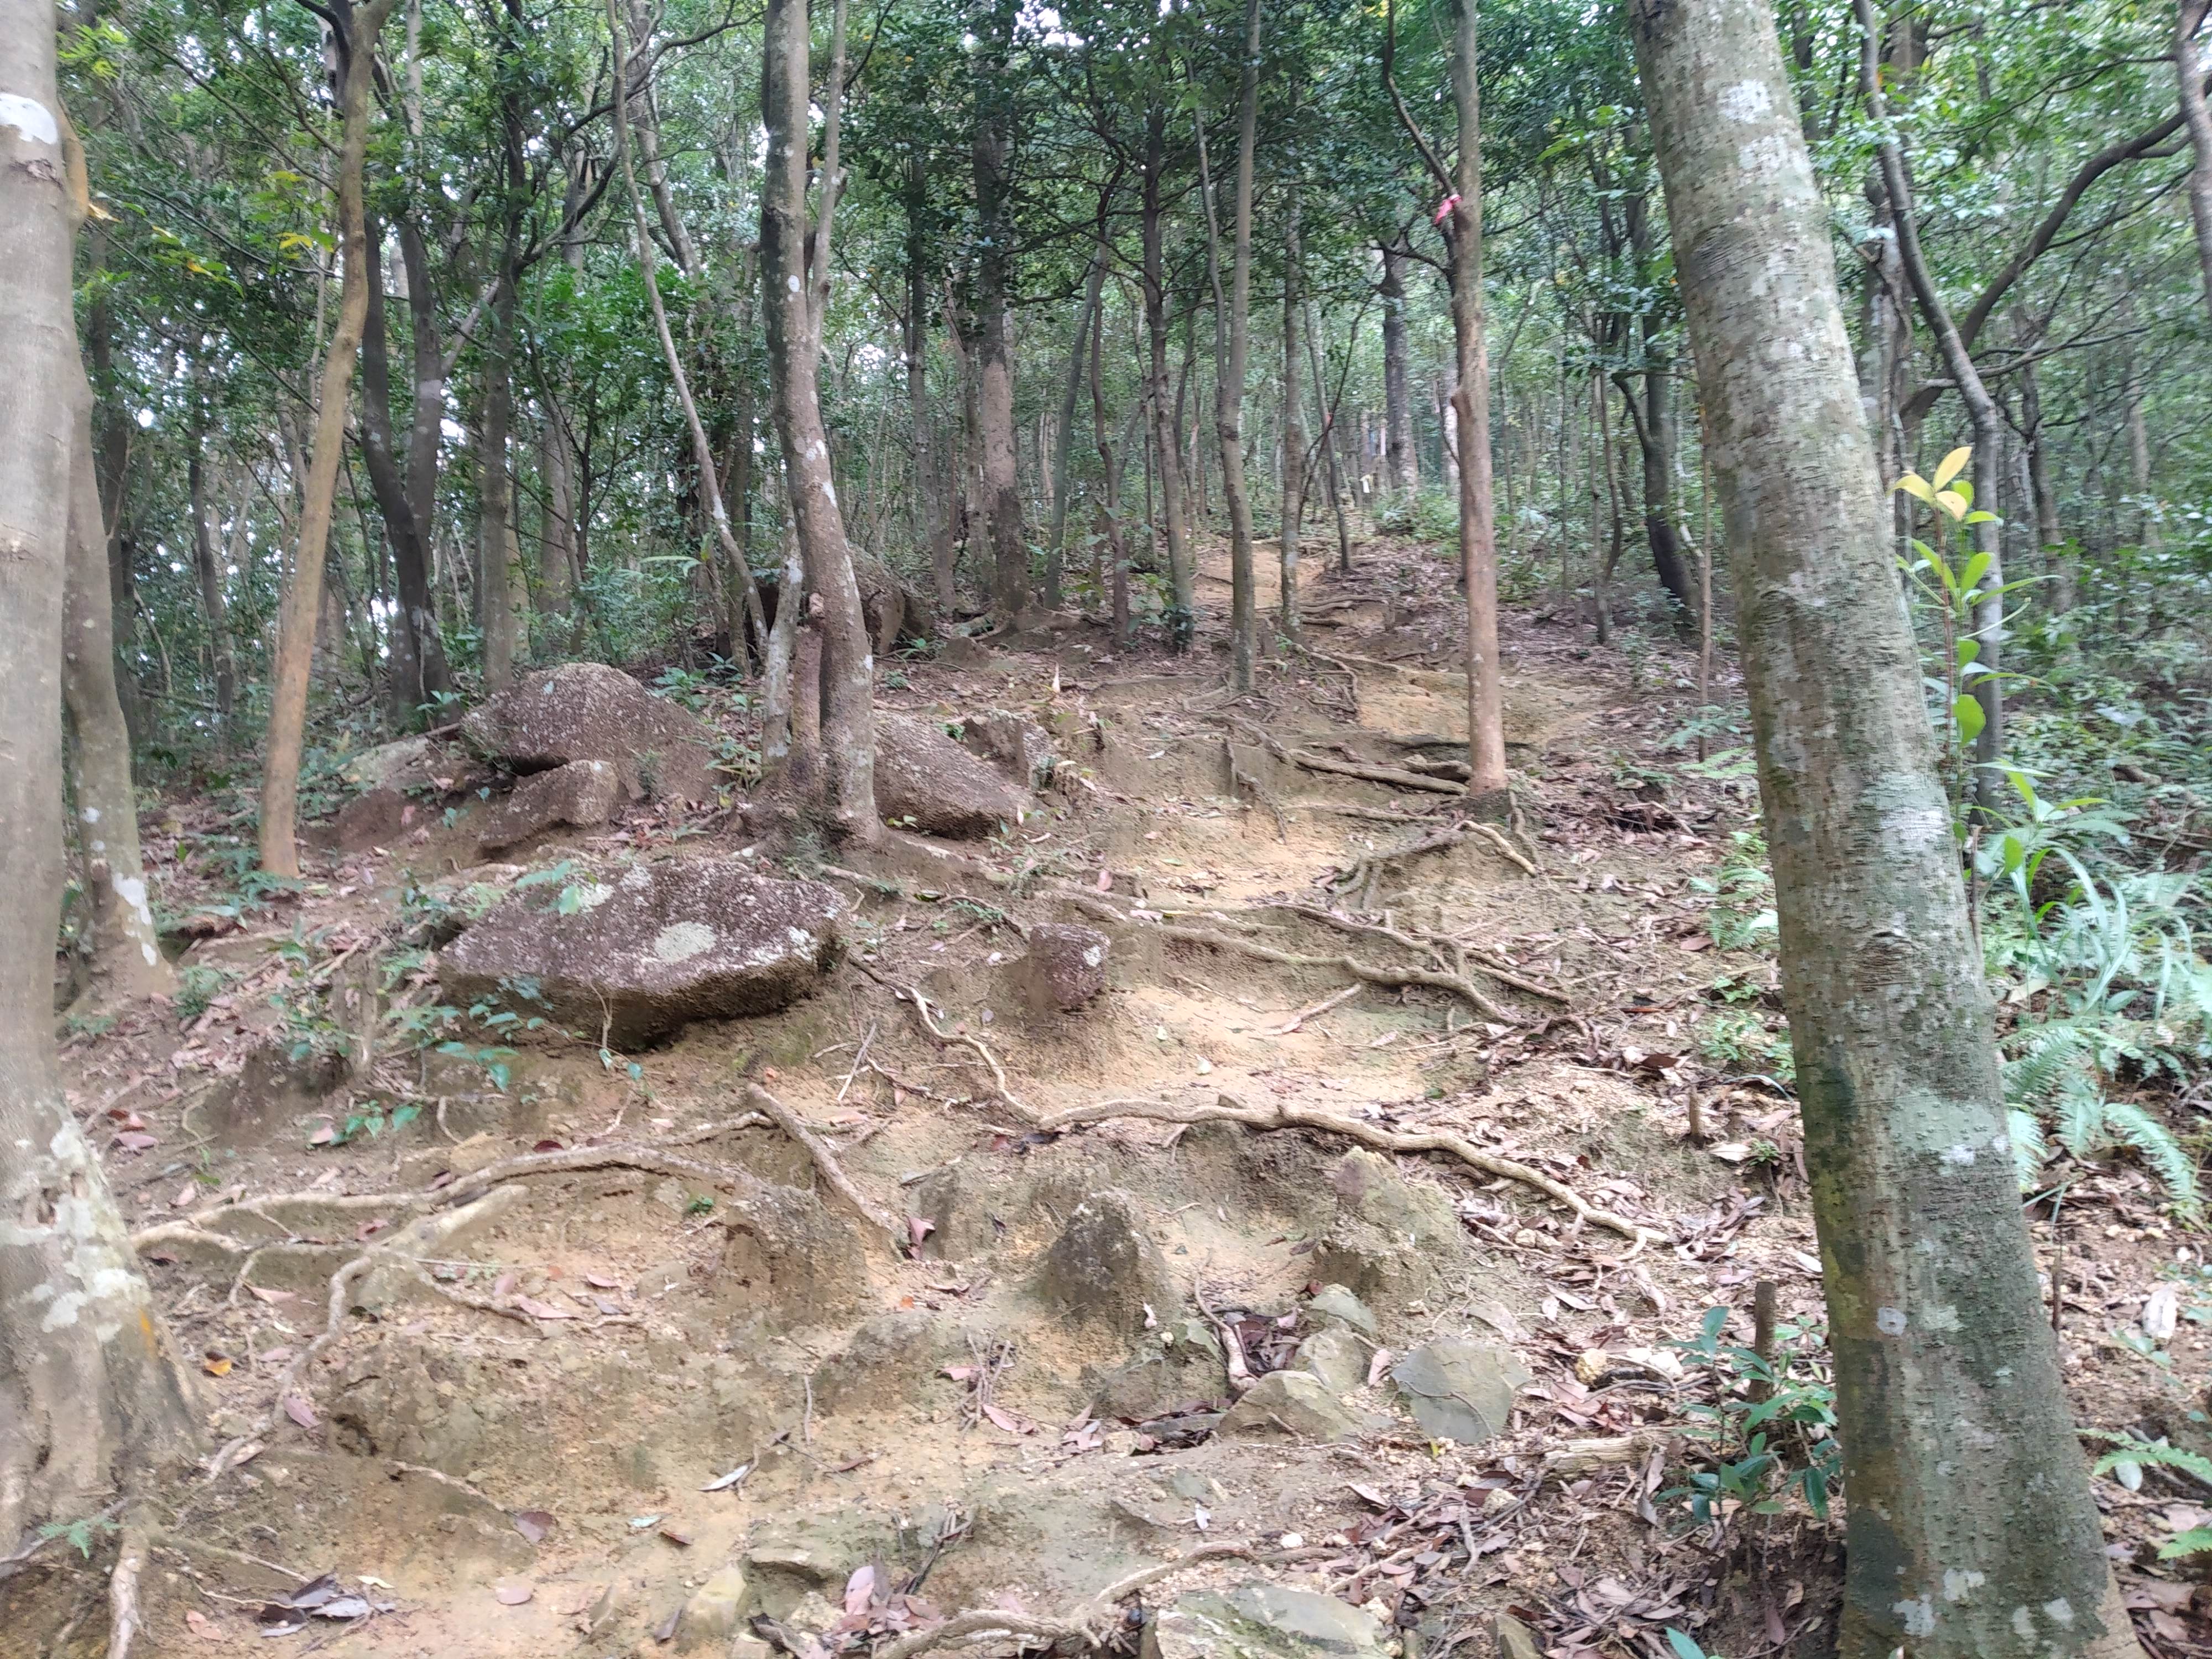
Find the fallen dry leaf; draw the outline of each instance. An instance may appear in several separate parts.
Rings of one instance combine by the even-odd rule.
[[[209,1375],[218,1377],[228,1376],[233,1367],[233,1361],[230,1357],[214,1351],[209,1351],[203,1361],[203,1370]]]
[[[304,1430],[317,1427],[320,1420],[312,1403],[303,1396],[296,1393],[286,1395],[282,1405],[287,1416]]]
[[[510,1583],[495,1586],[495,1595],[500,1603],[508,1606],[519,1606],[528,1602],[533,1598],[534,1589],[530,1584]]]
[[[514,1514],[512,1519],[516,1529],[532,1544],[541,1542],[555,1527],[556,1518],[550,1512],[542,1510],[526,1510]]]
[[[533,1317],[543,1320],[573,1320],[578,1316],[576,1313],[519,1293],[513,1297],[514,1306]]]

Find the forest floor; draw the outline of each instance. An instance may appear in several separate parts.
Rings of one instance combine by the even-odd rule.
[[[1743,1403],[1736,1372],[1674,1348],[1723,1309],[1723,1346],[1751,1344],[1756,1286],[1772,1282],[1794,1379],[1820,1385],[1819,1271],[1768,947],[1723,948],[1756,928],[1755,790],[1741,766],[1692,767],[1690,658],[1670,641],[1599,650],[1575,617],[1516,609],[1505,621],[1507,731],[1518,810],[1501,834],[1462,823],[1457,794],[1407,782],[1466,735],[1451,569],[1434,548],[1379,538],[1305,572],[1306,652],[1268,665],[1253,696],[1223,690],[1225,572],[1210,554],[1198,650],[1121,652],[1087,624],[898,663],[884,702],[942,720],[1011,709],[1059,741],[1044,812],[988,843],[900,836],[827,872],[855,907],[844,959],[816,994],[779,1014],[703,1025],[632,1056],[553,1031],[394,1042],[408,1011],[437,1004],[434,962],[406,945],[466,894],[592,854],[736,854],[748,838],[732,811],[676,821],[653,809],[478,864],[472,778],[388,848],[316,854],[301,889],[242,896],[204,854],[220,804],[179,798],[149,824],[148,851],[172,909],[201,913],[197,996],[75,1029],[64,1058],[175,1333],[202,1374],[212,1446],[244,1440],[221,1479],[193,1474],[161,1496],[137,1652],[463,1656],[852,1650],[968,1611],[1130,1640],[1090,1599],[1157,1566],[1147,1604],[1251,1582],[1320,1591],[1376,1614],[1398,1653],[1666,1655],[1670,1625],[1731,1659],[1820,1651],[1833,1633],[1840,1530],[1788,1490],[1765,1515],[1728,1498],[1699,1525],[1676,1490],[1744,1449],[1699,1440]],[[2186,1321],[2163,1355],[2127,1338],[2179,1249],[2141,1172],[2115,1164],[2076,1182],[2063,1217],[2062,1336],[2082,1424],[2200,1437],[2208,1328]],[[2212,1653],[2208,1591],[2150,1559],[2194,1506],[2157,1474],[2097,1489],[2139,1628],[2160,1654]],[[1388,1373],[1411,1352],[1454,1338],[1494,1372],[1528,1374],[1493,1438],[1462,1444],[1418,1425]],[[0,1593],[0,1656],[100,1652],[106,1589],[64,1545]],[[1224,1426],[1223,1356],[1266,1373],[1324,1322],[1310,1299],[1325,1282],[1355,1291],[1375,1328],[1306,1349],[1328,1398]],[[1022,930],[1048,921],[1099,927],[1112,940],[1106,992],[1073,1013],[1024,1000]],[[451,1182],[490,1192],[471,1230],[416,1248],[428,1271],[331,1274],[405,1229]],[[386,1033],[377,1063],[318,1097],[284,1062],[309,1020]],[[738,1224],[739,1172],[809,1192],[811,1249],[775,1258]],[[1070,1300],[1048,1257],[1100,1212],[1141,1225],[1107,1281]],[[788,1105],[897,1237],[865,1222],[802,1146],[750,1109],[748,1081]],[[705,713],[743,743],[750,715],[724,694]],[[1042,1125],[1110,1097],[1128,1113]],[[1522,1170],[1620,1224],[1576,1215]],[[1439,1133],[1462,1152],[1390,1150]],[[300,1366],[334,1306],[343,1328]],[[1353,981],[1346,955],[1401,983]]]

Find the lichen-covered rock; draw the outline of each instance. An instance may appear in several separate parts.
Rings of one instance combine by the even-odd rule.
[[[1431,1437],[1477,1444],[1504,1431],[1516,1393],[1531,1380],[1529,1371],[1511,1350],[1462,1339],[1442,1339],[1412,1352],[1390,1373],[1418,1423]]]
[[[1018,966],[1017,975],[1026,998],[1035,1006],[1071,1012],[1083,1006],[1105,988],[1110,939],[1101,931],[1080,925],[1042,923],[1030,928],[1027,953]]]
[[[491,806],[478,840],[483,851],[491,853],[520,844],[558,826],[588,828],[604,824],[613,813],[623,788],[617,767],[609,760],[580,760],[522,777],[511,793]]]
[[[953,741],[936,723],[889,711],[878,711],[875,717],[877,750],[874,775],[877,807],[883,819],[929,834],[964,840],[986,837],[1003,824],[1017,824],[1029,803],[1027,794],[988,764]]]
[[[365,791],[383,788],[401,791],[432,784],[436,752],[431,738],[419,735],[404,738],[362,750],[342,762],[337,769],[340,779],[353,788]]]
[[[842,902],[833,890],[817,883],[765,877],[733,860],[700,859],[578,872],[567,885],[518,889],[461,935],[439,958],[439,976],[448,997],[464,1006],[481,1000],[506,1004],[526,1014],[543,1014],[617,1048],[635,1048],[697,1021],[774,1012],[812,990],[835,960]]]
[[[684,709],[652,694],[628,675],[602,664],[570,663],[536,672],[472,711],[462,722],[462,736],[481,754],[513,772],[529,774],[595,758],[613,765],[628,797],[702,802],[714,799],[714,737],[710,729]]]
[[[962,741],[968,749],[1001,767],[1032,793],[1042,789],[1051,777],[1058,761],[1051,738],[1042,726],[1024,716],[1003,710],[995,710],[966,717],[962,723]]]
[[[1070,1322],[1103,1327],[1133,1338],[1182,1314],[1182,1300],[1160,1250],[1141,1225],[1141,1208],[1129,1194],[1109,1190],[1090,1194],[1079,1204],[1036,1272],[1036,1288],[1049,1306]]]

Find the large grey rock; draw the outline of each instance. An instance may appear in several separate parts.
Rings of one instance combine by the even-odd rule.
[[[1164,1325],[1182,1313],[1182,1299],[1158,1247],[1143,1230],[1140,1207],[1129,1194],[1108,1189],[1089,1194],[1079,1204],[1036,1272],[1036,1289],[1047,1304],[1071,1322],[1103,1327],[1135,1339],[1146,1331],[1148,1308],[1154,1325]]]
[[[1146,1632],[1142,1659],[1382,1659],[1389,1634],[1384,1624],[1364,1609],[1316,1592],[1255,1581],[1225,1592],[1200,1591],[1184,1595],[1154,1618]]]
[[[528,841],[556,827],[592,828],[605,823],[613,812],[623,789],[617,766],[607,760],[586,759],[523,776],[508,795],[492,805],[479,836],[479,846],[489,854]]]
[[[430,738],[411,736],[362,750],[342,762],[337,769],[340,779],[350,787],[363,791],[383,788],[402,791],[431,784],[436,750]]]
[[[602,1033],[614,1048],[635,1048],[692,1022],[775,1012],[813,989],[835,960],[842,901],[820,883],[764,877],[732,860],[701,859],[577,871],[568,884],[519,889],[462,934],[439,958],[440,981],[450,1000],[465,1006],[482,999],[506,1004],[526,1014],[545,1014],[594,1040]]]
[[[1529,1371],[1511,1350],[1462,1339],[1442,1339],[1409,1353],[1390,1373],[1420,1427],[1432,1437],[1476,1444],[1504,1431],[1516,1393],[1531,1379]]]
[[[1047,923],[1032,926],[1028,934],[1026,956],[1015,966],[1024,995],[1032,1006],[1071,1012],[1083,1006],[1105,988],[1110,939],[1097,929],[1079,925]]]
[[[584,760],[600,760],[613,765],[629,797],[703,802],[714,799],[714,733],[687,711],[652,694],[620,670],[593,663],[570,663],[536,672],[470,713],[462,722],[462,735],[479,753],[516,773],[534,773]]]
[[[1027,793],[953,740],[936,723],[890,711],[878,711],[874,718],[877,750],[874,776],[877,806],[883,819],[929,834],[966,840],[988,836],[1002,824],[1017,824],[1029,803]]]
[[[1347,1405],[1334,1389],[1310,1371],[1286,1369],[1264,1375],[1238,1401],[1218,1425],[1216,1434],[1227,1437],[1288,1437],[1320,1442],[1349,1441],[1379,1426],[1376,1419]]]
[[[1340,1160],[1329,1176],[1338,1200],[1337,1214],[1315,1256],[1317,1278],[1343,1284],[1368,1304],[1395,1310],[1430,1297],[1443,1275],[1468,1262],[1469,1251],[1452,1200],[1441,1188],[1403,1176],[1390,1159],[1359,1148]]]

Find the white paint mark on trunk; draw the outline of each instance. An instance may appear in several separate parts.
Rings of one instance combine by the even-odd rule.
[[[0,127],[13,128],[25,141],[52,146],[58,143],[58,129],[54,113],[37,100],[13,94],[0,94]]]
[[[1877,1329],[1884,1334],[1894,1336],[1902,1334],[1907,1327],[1907,1317],[1902,1310],[1889,1307],[1878,1308],[1875,1322]]]
[[[1760,119],[1771,112],[1773,104],[1771,91],[1763,80],[1747,80],[1723,89],[1719,95],[1719,106],[1723,117],[1733,121],[1747,123]]]

